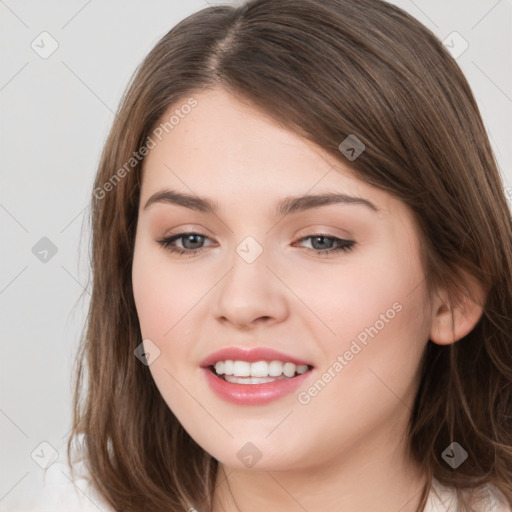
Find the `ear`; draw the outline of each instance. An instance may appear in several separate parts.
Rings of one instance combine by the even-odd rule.
[[[465,336],[475,327],[482,315],[487,293],[483,286],[472,276],[464,272],[465,279],[464,293],[460,296],[455,304],[450,302],[448,294],[445,289],[439,293],[434,302],[432,312],[432,321],[430,335],[431,342],[441,345],[446,345],[454,343]]]

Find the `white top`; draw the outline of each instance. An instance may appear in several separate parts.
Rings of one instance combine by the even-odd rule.
[[[433,486],[439,495],[439,499],[432,490],[427,503],[423,512],[458,512],[456,500],[456,493],[454,489],[450,487],[444,486],[434,478]],[[512,512],[512,509],[508,506],[504,496],[498,489],[492,486],[486,486],[485,490],[486,494],[484,501],[478,509],[473,509],[483,512]]]
[[[34,472],[40,481],[38,485],[25,485],[12,508],[6,503],[9,508],[1,508],[5,512],[113,512],[112,508],[105,503],[88,484],[84,478],[78,478],[72,482],[69,469],[62,456],[45,471],[36,467]],[[439,498],[431,491],[424,512],[458,512],[455,502],[455,490],[441,485],[438,481],[434,480],[434,485],[441,498]],[[481,507],[481,512],[512,512],[511,508],[507,506],[503,495],[496,489],[488,486],[486,490],[488,494],[486,505]],[[9,500],[9,504],[13,501]]]

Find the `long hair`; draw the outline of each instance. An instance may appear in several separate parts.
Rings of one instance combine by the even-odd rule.
[[[255,106],[294,133],[314,143],[353,170],[358,178],[391,194],[410,207],[418,227],[429,298],[442,286],[448,289],[453,304],[467,293],[463,276],[470,275],[488,291],[481,318],[471,332],[455,343],[442,347],[428,340],[420,367],[421,378],[407,433],[409,452],[428,475],[419,510],[424,508],[433,478],[455,489],[463,502],[463,491],[487,484],[495,485],[512,505],[512,220],[498,169],[475,99],[460,68],[436,36],[406,12],[380,0],[250,0],[238,6],[223,5],[205,8],[181,21],[158,42],[134,74],[123,98],[101,156],[91,200],[92,245],[91,250],[92,293],[86,325],[78,352],[74,402],[74,427],[68,440],[69,460],[75,439],[95,489],[118,511],[183,511],[194,505],[198,511],[210,511],[218,462],[192,440],[162,398],[147,368],[133,354],[142,340],[132,290],[131,272],[143,156],[170,106],[194,105],[194,94],[218,87]],[[349,135],[355,135],[367,148],[358,158],[349,163],[338,147]],[[455,471],[440,455],[454,441],[470,454]]]

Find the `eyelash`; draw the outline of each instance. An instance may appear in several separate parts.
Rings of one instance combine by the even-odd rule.
[[[192,257],[205,250],[207,247],[203,247],[196,249],[183,249],[170,245],[175,241],[190,235],[195,235],[207,239],[208,237],[199,233],[193,232],[182,232],[167,238],[162,239],[157,241],[164,249],[170,252],[187,257]],[[323,234],[314,234],[302,238],[297,241],[300,242],[312,238],[317,238],[321,237],[333,240],[339,244],[338,247],[328,249],[318,250],[307,248],[311,251],[319,255],[328,255],[342,251],[347,252],[351,250],[356,244],[354,241]]]

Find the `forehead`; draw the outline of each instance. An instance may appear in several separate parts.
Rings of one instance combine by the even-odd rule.
[[[213,90],[194,95],[197,105],[165,134],[147,156],[144,167],[160,167],[163,162],[172,167],[183,168],[206,179],[214,168],[218,177],[235,171],[238,176],[253,175],[257,169],[257,175],[269,177],[282,171],[283,164],[287,167],[291,164],[302,169],[308,166],[317,167],[323,157],[313,150],[311,146],[291,132],[280,126],[272,119],[257,109],[242,103],[232,96],[222,90]],[[169,108],[163,119],[168,119],[173,111],[179,107],[180,101]]]
[[[399,206],[389,194],[365,183],[357,177],[343,160],[343,156],[336,160],[321,148],[286,129],[269,116],[256,108],[239,100],[221,89],[216,89],[190,95],[198,102],[187,114],[180,116],[179,122],[163,132],[147,155],[143,165],[142,202],[161,189],[166,188],[214,198],[221,204],[241,195],[254,202],[291,195],[299,195],[329,191],[370,198],[373,203],[379,203],[383,211]],[[170,107],[162,118],[162,123],[168,120],[174,112],[188,102],[186,96]]]

